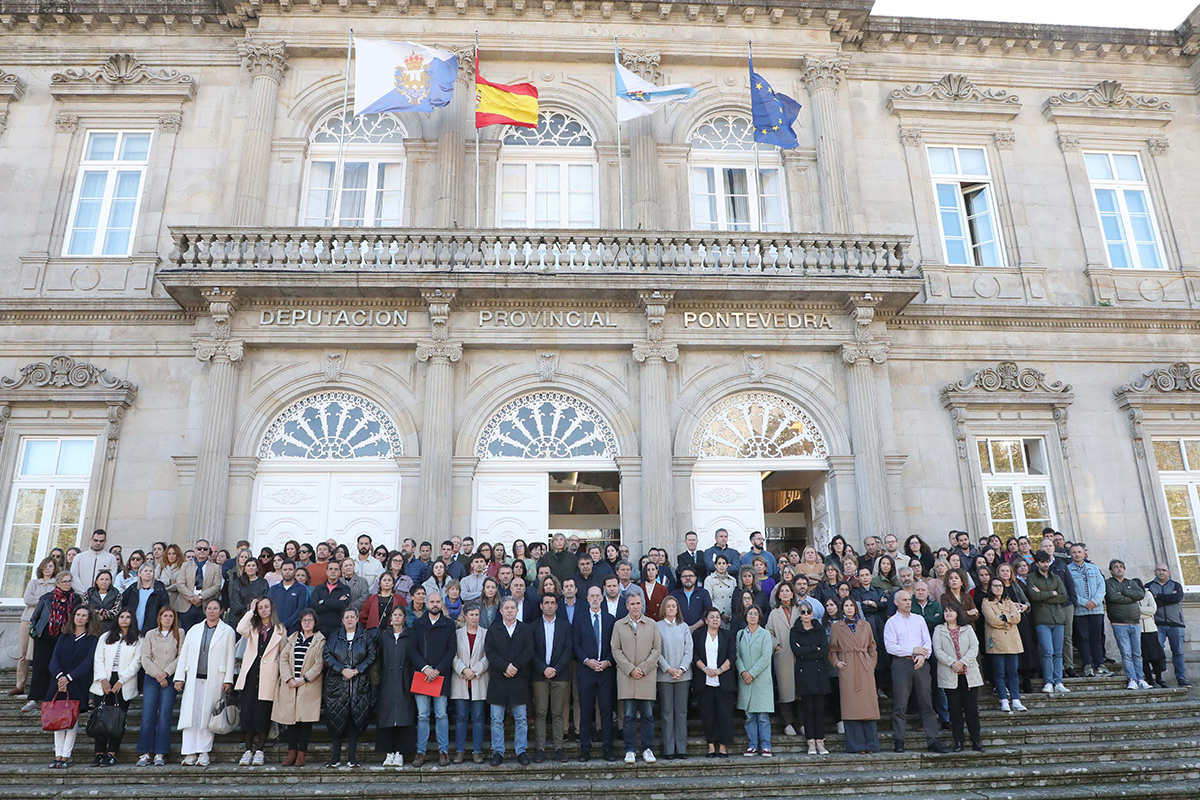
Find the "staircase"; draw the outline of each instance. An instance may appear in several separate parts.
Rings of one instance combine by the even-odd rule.
[[[23,699],[0,699],[0,799],[131,798],[135,800],[321,798],[386,798],[430,795],[442,800],[489,798],[552,800],[585,797],[645,799],[851,797],[867,800],[1096,800],[1139,797],[1160,800],[1200,799],[1200,701],[1192,700],[1182,688],[1129,691],[1115,678],[1067,679],[1070,695],[1025,694],[1029,712],[1013,714],[1000,713],[990,692],[981,692],[984,753],[929,754],[911,719],[907,753],[893,754],[888,701],[881,700],[880,755],[844,755],[840,735],[826,737],[832,756],[808,756],[804,739],[785,737],[778,725],[773,734],[774,759],[742,757],[745,740],[738,723],[735,747],[728,759],[707,759],[697,719],[692,722],[688,760],[631,766],[595,759],[583,765],[575,760],[577,748],[568,748],[571,763],[519,766],[510,755],[501,768],[472,764],[393,768],[380,767],[381,756],[373,752],[373,726],[365,732],[359,751],[362,769],[328,770],[321,766],[328,757],[328,740],[322,725],[315,728],[307,766],[301,769],[272,766],[246,769],[235,765],[243,749],[238,736],[218,737],[209,768],[182,767],[177,756],[165,767],[134,767],[140,700],[131,706],[123,751],[115,768],[91,768],[92,741],[80,731],[72,766],[66,770],[46,769],[53,756],[51,734],[42,732],[36,714],[19,714]],[[281,743],[267,751],[268,764],[278,764],[282,757]]]

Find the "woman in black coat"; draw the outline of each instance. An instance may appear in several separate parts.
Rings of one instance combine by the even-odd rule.
[[[801,706],[801,719],[808,745],[808,754],[829,754],[824,743],[825,701],[830,689],[829,678],[829,645],[826,630],[814,621],[813,609],[809,603],[803,602],[797,606],[798,617],[791,630],[790,644],[795,660],[795,684],[796,694]]]
[[[405,609],[401,607],[391,611],[390,624],[380,628],[377,635],[378,687],[376,752],[386,753],[384,766],[403,766],[402,750],[412,750],[414,745],[403,742],[407,738],[411,743],[416,722],[416,709],[414,699],[410,689],[416,656],[416,645],[410,630],[405,627]]]
[[[325,674],[323,692],[323,709],[332,741],[332,751],[328,767],[340,766],[342,739],[346,738],[348,747],[348,767],[359,767],[356,756],[358,735],[366,727],[372,704],[372,689],[368,670],[376,658],[375,646],[370,633],[358,627],[358,613],[352,609],[346,609],[342,616],[342,625],[324,647]]]
[[[709,608],[705,615],[705,626],[693,632],[693,651],[694,663],[692,692],[700,709],[708,750],[708,757],[728,758],[728,749],[733,743],[733,709],[738,694],[734,674],[736,655],[733,634],[721,627],[721,612],[715,608]]]
[[[56,577],[55,588],[40,597],[29,623],[33,647],[29,680],[28,702],[21,708],[22,714],[36,710],[45,698],[51,683],[50,663],[60,634],[67,632],[71,625],[73,613],[82,602],[82,598],[73,591],[73,575],[68,571],[62,571]]]
[[[69,621],[63,625],[49,664],[49,674],[53,681],[44,700],[54,700],[56,695],[79,702],[80,720],[89,709],[90,689],[93,682],[93,668],[97,637],[89,633],[93,617],[91,610],[85,606],[74,609]],[[78,729],[78,721],[72,729],[55,731],[55,759],[49,768],[65,768],[69,765]]]

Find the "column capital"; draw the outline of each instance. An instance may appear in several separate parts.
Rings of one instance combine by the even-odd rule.
[[[846,343],[841,346],[841,354],[843,362],[848,365],[867,364],[872,363],[881,364],[886,361],[890,346],[888,342],[879,341],[866,344]]]
[[[284,72],[288,69],[286,46],[286,42],[266,43],[251,41],[243,41],[239,43],[238,48],[243,64],[253,76],[264,75],[271,78],[277,82],[281,80]]]
[[[841,352],[843,362],[849,365],[873,362],[878,364],[886,361],[890,342],[877,339],[872,328],[876,307],[881,300],[869,293],[861,295],[852,295],[846,304],[847,310],[854,320],[854,342],[843,344]]]
[[[432,340],[438,343],[444,343],[448,341],[450,311],[458,293],[454,290],[436,289],[428,289],[421,292],[422,297],[428,307]],[[461,345],[457,346],[461,356]],[[451,360],[457,361],[459,359],[455,358]]]
[[[245,351],[245,344],[243,340],[224,337],[205,337],[193,341],[196,358],[202,362],[225,360],[235,363],[243,359]]]
[[[647,341],[633,343],[633,358],[639,363],[643,363],[649,360],[659,360],[672,363],[678,360],[678,346],[674,344],[666,344],[659,341]]]
[[[431,360],[445,359],[452,364],[462,359],[463,348],[461,343],[444,341],[430,341],[428,342],[418,342],[416,349],[416,357],[418,361],[423,362]]]
[[[649,342],[657,343],[662,341],[663,333],[663,325],[667,308],[673,300],[674,292],[654,290],[652,291],[639,291],[638,298],[645,311],[647,319],[647,334]]]
[[[841,57],[825,58],[818,58],[806,57],[804,66],[801,72],[801,79],[810,92],[820,89],[836,89],[846,72],[846,63]]]

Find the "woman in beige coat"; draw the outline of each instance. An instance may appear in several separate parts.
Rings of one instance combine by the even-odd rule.
[[[279,653],[286,636],[286,630],[279,621],[271,598],[261,597],[252,600],[247,611],[237,626],[237,632],[247,640],[241,668],[234,688],[240,692],[241,724],[245,735],[246,749],[239,763],[240,766],[263,766],[265,759],[263,750],[270,725],[272,707],[276,694],[279,670]]]
[[[846,740],[847,753],[870,753],[879,751],[877,723],[880,716],[875,678],[875,668],[878,658],[875,640],[871,626],[859,615],[857,602],[848,596],[842,602],[842,619],[834,622],[831,628],[829,648],[829,661],[839,672],[839,686],[842,718]]]
[[[468,717],[470,718],[472,731],[472,760],[476,763],[483,763],[484,732],[484,719],[487,708],[488,662],[485,651],[486,629],[479,625],[481,611],[477,604],[466,608],[462,613],[464,625],[456,631],[456,652],[452,663],[451,690],[450,698],[454,704],[456,724],[456,747],[453,763],[461,763],[465,753]]]
[[[308,744],[313,725],[321,717],[324,661],[323,654],[325,639],[317,629],[315,611],[305,608],[298,619],[299,630],[281,646],[277,667],[278,681],[271,719],[279,724],[288,726],[287,739],[288,751],[283,766],[304,766]]]
[[[788,736],[796,736],[795,692],[795,658],[790,645],[791,629],[797,620],[795,591],[791,583],[782,582],[773,589],[771,601],[772,609],[765,625],[773,639],[775,676],[777,687],[777,706],[781,713],[785,724],[784,734]]]
[[[987,586],[988,593],[982,604],[986,636],[986,651],[992,658],[995,685],[1001,700],[1000,709],[1005,712],[1027,711],[1019,697],[1018,656],[1024,651],[1018,627],[1021,617],[1020,607],[1012,600],[1005,596],[1003,580],[994,577]]]
[[[978,688],[983,682],[978,662],[979,643],[972,627],[958,622],[966,617],[962,607],[954,602],[943,608],[945,622],[935,628],[932,639],[937,665],[937,685],[947,694],[955,752],[962,751],[964,743],[964,720],[975,751],[983,752],[978,711]]]

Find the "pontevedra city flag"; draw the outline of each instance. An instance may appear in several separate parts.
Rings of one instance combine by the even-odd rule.
[[[458,71],[457,57],[452,53],[411,43],[355,38],[355,89],[354,114],[415,111],[428,112],[450,104]]]
[[[505,85],[487,81],[480,74],[478,58],[476,58],[476,127],[481,128],[493,125],[504,124],[536,129],[538,120],[538,89],[532,84],[528,83]]]

